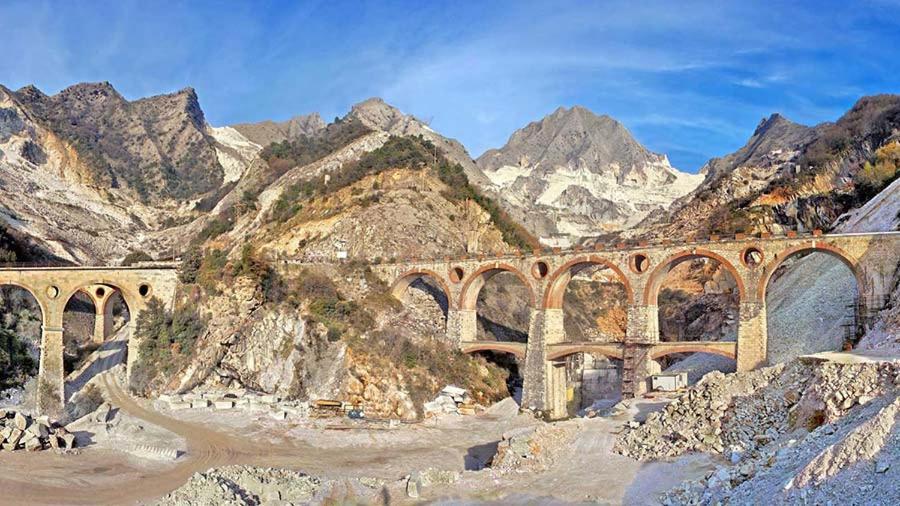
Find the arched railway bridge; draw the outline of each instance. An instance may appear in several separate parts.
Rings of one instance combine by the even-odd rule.
[[[770,277],[787,258],[803,252],[823,252],[838,258],[853,271],[862,301],[871,301],[878,295],[887,293],[900,257],[900,232],[823,235],[817,231],[809,235],[712,237],[707,242],[622,245],[609,248],[540,251],[524,254],[403,261],[371,265],[374,271],[391,286],[391,293],[399,299],[416,279],[428,278],[445,293],[448,303],[446,334],[464,352],[488,351],[513,354],[524,367],[523,407],[549,412],[553,416],[565,416],[565,357],[577,353],[594,353],[623,361],[623,394],[632,396],[644,393],[654,360],[673,353],[704,352],[734,358],[739,372],[766,365],[767,334],[765,296]],[[0,285],[14,285],[29,291],[42,311],[42,336],[38,388],[38,407],[44,414],[59,415],[64,402],[63,315],[67,303],[78,291],[88,294],[96,309],[94,339],[103,340],[109,332],[110,307],[107,303],[115,292],[120,292],[132,316],[129,325],[134,325],[139,314],[154,296],[171,308],[178,287],[177,270],[170,267],[0,267]],[[660,342],[657,298],[666,273],[680,262],[706,257],[718,261],[734,278],[740,301],[737,342],[698,341]],[[562,302],[566,287],[576,273],[591,266],[603,266],[624,285],[627,298],[627,326],[624,340],[603,342],[569,342],[564,332]],[[491,277],[505,271],[513,274],[525,284],[530,311],[527,343],[477,340],[476,305],[480,290]],[[128,342],[128,369],[137,358],[139,344],[133,339]]]
[[[623,395],[632,396],[645,393],[654,360],[673,353],[699,352],[716,354],[734,359],[740,372],[766,365],[767,356],[766,289],[777,268],[788,258],[805,252],[821,252],[834,256],[848,266],[856,278],[861,301],[872,301],[888,292],[900,255],[900,232],[840,234],[828,235],[816,231],[805,235],[793,233],[775,237],[768,234],[713,237],[703,242],[624,245],[608,248],[538,251],[494,257],[480,256],[434,260],[408,260],[374,266],[374,270],[391,286],[392,294],[400,299],[412,283],[421,278],[427,278],[444,292],[448,303],[446,330],[448,337],[464,352],[488,351],[513,354],[524,367],[523,407],[547,411],[556,417],[565,415],[565,356],[582,352],[600,354],[623,361]],[[679,263],[699,258],[717,260],[734,278],[739,299],[738,337],[736,342],[700,341],[660,342],[657,297],[668,272]],[[576,273],[591,266],[603,266],[624,285],[627,298],[627,328],[624,340],[604,342],[569,342],[565,334],[562,303],[566,287]],[[479,293],[487,280],[501,272],[513,273],[525,286],[530,314],[527,343],[477,340],[476,305]]]
[[[0,271],[0,286],[15,286],[28,291],[40,307],[42,328],[38,383],[38,410],[42,413],[57,417],[63,410],[65,377],[63,360],[64,342],[63,317],[67,303],[79,292],[86,294],[91,300],[95,308],[94,331],[93,340],[99,343],[108,338],[112,328],[112,306],[109,302],[116,292],[120,292],[131,315],[128,325],[134,325],[139,312],[146,308],[150,300],[155,297],[171,308],[174,301],[177,284],[177,271],[171,267],[2,267]],[[133,339],[128,342],[127,360],[129,372],[138,354],[138,343]]]

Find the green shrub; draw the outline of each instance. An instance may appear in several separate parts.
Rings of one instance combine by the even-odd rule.
[[[328,125],[325,129],[310,136],[302,135],[294,140],[271,144],[263,149],[259,155],[268,163],[270,171],[262,185],[265,186],[279,177],[293,167],[306,165],[316,161],[348,145],[355,140],[371,132],[368,128],[356,119],[346,121],[339,121]]]
[[[25,340],[14,332],[6,329],[0,329],[0,390],[21,386],[30,376],[34,376],[37,372],[37,364],[30,354]]]
[[[139,350],[139,359],[135,362],[131,385],[135,391],[142,394],[148,394],[157,378],[163,380],[178,371],[186,364],[193,352],[196,340],[205,332],[207,321],[193,304],[178,307],[173,311],[167,310],[161,301],[154,297],[149,303],[147,308],[138,315],[136,323],[135,336],[140,343]]]
[[[203,259],[203,255],[200,249],[196,247],[193,247],[184,254],[178,273],[179,281],[186,284],[192,284],[196,282]]]
[[[226,212],[215,217],[207,223],[194,239],[194,244],[200,244],[210,239],[213,239],[233,229],[235,223],[235,219],[232,212]]]

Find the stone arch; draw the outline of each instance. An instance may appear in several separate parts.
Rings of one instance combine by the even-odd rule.
[[[543,299],[543,307],[546,309],[561,309],[563,304],[563,298],[566,289],[575,271],[579,266],[602,265],[612,270],[623,284],[625,288],[627,297],[629,304],[634,302],[634,293],[631,284],[623,271],[614,263],[606,259],[594,255],[590,255],[573,259],[556,269],[550,277]]]
[[[464,284],[460,294],[459,303],[458,308],[465,310],[475,310],[477,304],[478,296],[485,283],[492,277],[497,274],[504,271],[510,272],[519,278],[527,290],[529,295],[528,306],[535,309],[536,304],[534,288],[528,277],[516,268],[508,264],[502,263],[496,263],[483,266],[471,274]]]
[[[26,355],[34,362],[9,362],[10,371],[4,371],[12,375],[22,374],[23,378],[39,376],[40,370],[40,364],[45,357],[45,353],[42,341],[49,317],[47,307],[42,299],[34,289],[19,282],[1,281],[0,289],[10,289],[9,298],[4,300],[4,310],[9,309],[14,316],[7,320],[4,314],[3,326],[5,330],[8,322],[12,324],[10,335],[0,338],[0,346],[5,352],[7,345],[24,344],[26,348]],[[40,314],[31,314],[30,318],[21,318],[22,313],[14,313],[17,309],[34,308]],[[17,297],[27,301],[23,306],[17,306],[12,300]]]
[[[390,290],[392,296],[400,300],[411,284],[421,278],[428,278],[435,282],[443,292],[447,300],[448,310],[455,310],[455,302],[449,287],[442,277],[432,270],[426,269],[416,269],[406,272],[395,281]]]
[[[578,353],[586,353],[604,356],[611,359],[624,360],[624,350],[622,346],[616,345],[567,345],[554,348],[550,348],[547,353],[546,360],[553,360],[562,359],[570,355]]]
[[[461,347],[461,351],[468,354],[487,351],[511,354],[520,359],[524,359],[526,352],[525,346],[520,343],[500,341],[476,341],[478,342],[466,343]]]
[[[775,254],[773,259],[767,264],[758,283],[756,297],[761,302],[765,301],[768,285],[774,272],[789,258],[799,253],[808,252],[820,252],[828,254],[838,259],[846,265],[856,278],[858,293],[862,296],[868,286],[863,272],[858,263],[854,258],[839,247],[819,242],[811,242],[790,247]]]
[[[19,288],[29,293],[30,296],[36,301],[41,312],[42,325],[47,325],[50,313],[48,305],[43,295],[35,288],[19,282],[8,280],[0,280],[0,287],[9,286]]]
[[[690,345],[669,346],[661,345],[655,346],[650,353],[651,360],[657,360],[666,356],[674,354],[687,353],[707,353],[722,356],[733,360],[737,360],[736,353],[736,347],[731,348],[727,348],[716,346],[711,346],[703,342]]]
[[[673,254],[661,262],[651,273],[645,288],[643,297],[645,305],[657,305],[659,291],[667,275],[671,269],[682,262],[699,258],[709,258],[715,260],[731,274],[738,288],[740,301],[747,301],[747,295],[743,278],[731,262],[721,255],[706,249],[696,248]]]

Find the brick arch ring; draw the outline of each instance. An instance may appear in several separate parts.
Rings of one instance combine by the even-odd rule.
[[[736,346],[731,349],[725,349],[713,346],[707,346],[702,343],[698,343],[694,346],[670,347],[666,347],[664,342],[651,349],[650,358],[654,360],[673,354],[682,353],[707,353],[725,357],[733,360],[737,360],[736,353]]]
[[[39,293],[40,287],[27,285],[23,283],[6,279],[0,280],[0,287],[14,287],[23,290],[28,293],[37,304],[41,312],[41,316],[42,324],[46,322],[48,318],[50,309],[45,298],[46,294]]]
[[[774,273],[787,259],[796,254],[807,251],[826,253],[841,260],[852,272],[857,282],[857,289],[860,296],[865,292],[866,286],[866,280],[858,266],[858,262],[841,248],[827,244],[817,243],[810,243],[794,246],[777,253],[764,269],[757,288],[757,296],[759,301],[765,301],[766,293],[769,281]]]
[[[624,286],[626,291],[626,295],[628,304],[634,303],[633,289],[625,274],[617,265],[610,261],[594,255],[587,256],[576,258],[564,264],[553,272],[549,279],[543,300],[543,307],[547,309],[557,309],[562,308],[563,298],[566,288],[571,280],[570,278],[562,282],[563,275],[570,271],[573,267],[583,264],[602,265],[612,270],[616,275]]]
[[[433,271],[428,269],[415,269],[406,272],[397,279],[392,286],[390,292],[393,296],[399,300],[402,295],[407,290],[411,283],[420,278],[426,277],[435,281],[446,296],[448,305],[448,309],[455,309],[455,302],[451,294],[449,287],[440,275]]]
[[[491,277],[496,274],[504,271],[512,273],[518,277],[528,291],[529,299],[529,307],[535,308],[535,300],[534,289],[529,279],[521,272],[513,266],[505,263],[495,263],[482,266],[468,277],[461,290],[458,308],[465,310],[476,310],[477,298],[486,281]],[[477,286],[472,285],[481,279],[481,283]]]
[[[671,269],[681,261],[690,259],[703,257],[715,260],[730,273],[738,287],[740,301],[747,301],[747,296],[744,281],[739,272],[729,260],[722,256],[706,249],[696,248],[696,249],[681,251],[670,256],[658,264],[656,268],[651,273],[644,290],[644,303],[647,305],[656,305],[658,302],[658,296],[659,290],[666,276]]]

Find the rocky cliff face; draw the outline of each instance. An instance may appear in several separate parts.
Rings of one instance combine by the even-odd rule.
[[[32,86],[14,93],[21,105],[29,110],[35,119],[79,151],[89,169],[83,182],[106,188],[129,187],[145,200],[155,197],[189,198],[215,189],[222,181],[223,173],[217,159],[213,142],[205,130],[206,124],[195,90],[187,88],[173,94],[156,96],[131,102],[127,101],[108,83],[91,83],[72,86],[53,96],[47,96]]]
[[[840,215],[866,202],[895,177],[900,158],[897,145],[900,140],[900,95],[881,95],[861,98],[838,122],[807,127],[793,123],[776,114],[762,121],[746,145],[736,152],[721,158],[712,159],[703,168],[708,177],[696,190],[674,203],[670,211],[655,213],[629,234],[656,237],[671,237],[673,232],[690,238],[716,233],[779,231],[790,229],[809,230],[816,228],[829,229]]]
[[[14,92],[0,86],[0,199],[0,208],[9,229],[33,241],[37,257],[52,257],[76,263],[115,263],[132,250],[143,249],[153,254],[163,254],[163,248],[152,236],[167,223],[191,218],[191,207],[200,197],[216,192],[225,178],[219,155],[227,148],[211,135],[194,91],[190,88],[171,94],[128,102],[108,83],[74,85],[51,97],[30,86]]]
[[[675,199],[693,190],[704,177],[682,173],[671,167],[666,156],[653,153],[641,146],[621,124],[607,116],[597,116],[585,108],[574,107],[570,109],[560,108],[548,116],[513,133],[505,147],[488,151],[478,158],[477,163],[508,207],[538,234],[564,233],[580,237],[631,227],[652,211],[666,208]]]

